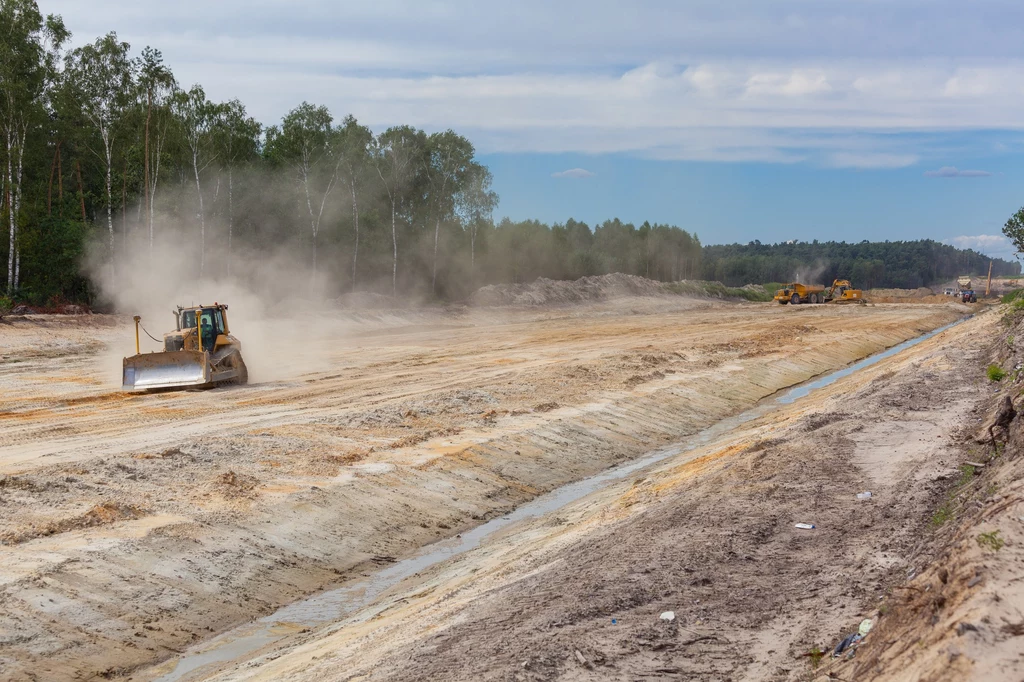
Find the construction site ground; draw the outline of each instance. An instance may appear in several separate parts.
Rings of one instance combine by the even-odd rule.
[[[494,309],[344,314],[286,321],[303,336],[278,331],[275,321],[232,329],[242,338],[253,384],[247,387],[130,395],[117,390],[121,356],[133,350],[130,321],[104,316],[30,316],[3,323],[0,350],[0,677],[13,680],[154,679],[174,670],[180,657],[217,634],[304,597],[378,572],[434,541],[459,535],[548,491],[687,438],[779,391],[961,318],[971,308],[956,304],[783,307],[658,297],[529,310]],[[508,532],[396,586],[365,612],[274,644],[258,658],[197,671],[196,677],[283,679],[805,679],[818,673],[805,653],[830,645],[872,611],[925,555],[929,515],[958,467],[965,421],[990,393],[981,367],[997,316],[987,314],[722,435],[720,439]]]

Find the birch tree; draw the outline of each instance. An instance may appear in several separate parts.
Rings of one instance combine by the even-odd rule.
[[[90,44],[75,49],[68,54],[65,63],[65,74],[75,89],[84,117],[91,125],[99,139],[97,144],[89,144],[90,151],[100,158],[104,166],[107,223],[112,270],[114,266],[114,236],[112,182],[115,148],[124,123],[125,116],[132,104],[138,69],[138,63],[129,56],[130,44],[118,40],[116,33],[112,32]]]
[[[197,215],[200,226],[200,265],[199,278],[203,277],[205,270],[206,240],[206,226],[204,200],[202,188],[201,175],[216,160],[216,150],[212,140],[217,116],[216,107],[208,101],[201,86],[195,85],[188,91],[177,91],[171,97],[171,107],[180,130],[185,146],[192,177],[195,184],[197,199]]]
[[[332,126],[333,118],[326,106],[314,106],[306,101],[284,116],[281,128],[270,128],[267,139],[268,155],[292,168],[304,200],[311,229],[312,243],[312,286],[316,287],[318,237],[327,199],[336,185],[339,167],[339,160],[334,153],[336,134]]]
[[[431,211],[434,219],[434,227],[431,292],[436,293],[438,249],[441,222],[454,217],[456,203],[455,198],[464,183],[474,155],[473,145],[468,140],[449,129],[444,132],[432,134],[428,139],[428,173]]]
[[[252,160],[258,155],[261,125],[246,113],[244,105],[236,99],[221,105],[217,108],[216,135],[218,151],[222,164],[227,169],[228,179],[227,195],[228,199],[228,246],[227,275],[231,274],[233,255],[234,209],[234,190],[233,175],[235,167],[242,163]]]
[[[373,134],[368,128],[359,124],[353,116],[349,115],[344,120],[338,131],[338,147],[337,151],[340,163],[340,167],[351,194],[354,237],[352,268],[352,290],[356,290],[360,238],[358,188],[371,162],[371,148],[373,144]]]
[[[31,131],[38,128],[45,115],[45,94],[55,70],[55,60],[60,47],[69,35],[59,17],[49,15],[44,20],[34,0],[0,0],[0,127],[5,161],[2,204],[7,204],[8,236],[7,290],[10,295],[20,285],[20,250],[18,228],[24,191],[23,183],[26,149]]]
[[[388,198],[391,215],[391,228],[393,251],[392,266],[392,295],[397,296],[398,243],[397,234],[397,213],[414,179],[417,168],[417,162],[421,160],[425,146],[423,133],[409,126],[391,127],[376,138],[374,150],[374,159],[376,170]]]
[[[466,178],[456,197],[456,212],[462,222],[469,233],[471,250],[471,273],[475,273],[475,256],[478,231],[481,225],[490,221],[493,212],[497,205],[498,197],[496,193],[491,190],[492,176],[488,168],[472,161],[466,173]]]
[[[175,80],[169,68],[164,65],[161,51],[148,46],[143,51],[140,66],[140,85],[145,95],[146,110],[144,136],[144,207],[148,229],[149,257],[152,262],[154,243],[154,202],[159,180],[161,160],[170,121],[167,103],[176,86]]]

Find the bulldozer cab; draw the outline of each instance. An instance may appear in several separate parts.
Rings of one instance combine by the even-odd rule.
[[[227,337],[228,331],[225,313],[226,306],[219,306],[212,307],[205,307],[185,309],[178,309],[178,331],[193,330],[198,329],[203,350],[213,351],[217,346],[228,343]]]

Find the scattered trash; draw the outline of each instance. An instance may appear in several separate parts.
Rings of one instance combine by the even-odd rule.
[[[970,466],[976,469],[980,469],[985,467],[985,463],[971,462],[973,461],[971,461],[964,462],[965,467],[966,466]]]
[[[832,653],[833,658],[841,656],[844,652],[848,652],[847,657],[852,657],[856,646],[866,637],[873,627],[873,621],[870,619],[865,619],[860,623],[858,633],[853,633],[847,636],[837,644]]]
[[[660,614],[660,619],[665,621],[670,622],[674,621],[675,615],[673,611],[667,611]]]
[[[837,644],[832,653],[833,658],[839,657],[844,652],[851,648],[861,640],[862,636],[856,633],[849,635]]]
[[[614,624],[617,624],[617,620],[613,618],[612,620],[611,618],[611,622],[614,626]]]
[[[816,526],[812,524],[802,523],[797,523],[796,522],[795,527],[799,529],[814,529],[817,527]]]
[[[575,655],[580,664],[585,666],[587,664],[587,660],[581,652],[577,649],[575,651]]]
[[[865,492],[858,493],[855,497],[859,500],[867,500],[872,498],[872,493],[869,491],[863,491]]]

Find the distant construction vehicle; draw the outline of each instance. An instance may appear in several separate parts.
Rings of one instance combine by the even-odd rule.
[[[970,275],[965,275],[958,278],[957,283],[961,291],[967,290],[971,289],[972,281]]]
[[[829,291],[825,293],[825,301],[835,303],[864,303],[863,291],[854,288],[849,280],[841,279],[835,279]]]
[[[783,285],[775,294],[774,300],[783,305],[790,303],[796,305],[804,303],[833,303],[864,302],[863,291],[854,288],[849,280],[841,279],[836,279],[827,292],[823,286],[815,285],[804,285],[796,282]]]
[[[163,335],[163,351],[141,353],[139,346],[140,316],[135,316],[136,355],[124,359],[122,390],[133,391],[156,389],[210,387],[222,384],[246,384],[248,379],[247,369],[241,354],[241,343],[229,333],[227,315],[228,305],[216,303],[212,306],[178,307],[174,313],[176,320],[176,329]]]

